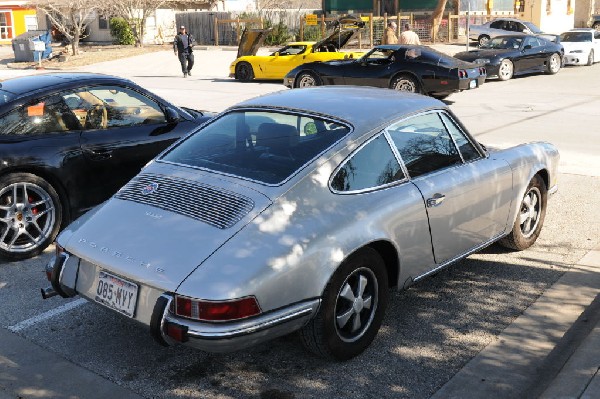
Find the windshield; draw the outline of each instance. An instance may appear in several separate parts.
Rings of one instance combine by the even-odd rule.
[[[563,42],[592,42],[592,34],[587,32],[566,32],[560,35],[560,41]]]
[[[2,90],[0,90],[0,105],[6,104],[7,103],[11,101],[16,97],[13,93]]]
[[[519,49],[524,39],[520,37],[500,36],[490,40],[485,44],[480,46],[483,49]]]
[[[543,32],[534,24],[530,22],[523,22],[524,25],[527,26],[528,29],[532,32],[536,34],[541,33]]]
[[[163,156],[160,160],[194,167],[198,167],[250,179],[269,184],[278,184],[282,182],[314,158],[350,132],[349,128],[338,123],[312,116],[270,111],[235,111],[223,115],[185,139]]]

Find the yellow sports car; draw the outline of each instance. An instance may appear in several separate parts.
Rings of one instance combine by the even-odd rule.
[[[261,29],[246,30],[242,35],[236,60],[230,66],[230,76],[241,81],[249,81],[253,79],[276,80],[282,80],[289,71],[301,64],[318,61],[325,61],[349,58],[360,58],[365,52],[338,52],[342,47],[348,43],[359,29],[344,29],[336,28],[332,35],[318,42],[292,42],[270,55],[260,56],[256,55],[258,49],[262,44],[269,30]]]

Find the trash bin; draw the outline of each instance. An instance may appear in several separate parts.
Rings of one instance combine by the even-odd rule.
[[[49,31],[35,30],[37,31],[28,31],[18,36],[12,40],[12,45],[15,57],[15,62],[19,62],[38,61],[40,52],[42,60],[43,59],[48,58],[52,52],[51,41],[51,36]],[[39,41],[45,44],[44,51],[39,52],[35,51],[34,41]]]

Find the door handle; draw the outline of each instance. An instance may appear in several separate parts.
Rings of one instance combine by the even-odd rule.
[[[438,206],[444,201],[445,197],[446,196],[439,193],[436,193],[432,198],[428,198],[426,202],[427,207],[434,207]]]

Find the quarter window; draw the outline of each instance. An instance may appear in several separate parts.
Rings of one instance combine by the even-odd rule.
[[[349,159],[345,162],[332,179],[331,185],[333,189],[341,192],[352,191],[356,191],[379,187],[405,178],[405,176],[385,137],[383,133],[363,147]]]
[[[414,178],[424,174],[445,168],[462,162],[457,149],[449,134],[437,113],[430,113],[414,117],[391,126],[388,131],[401,156],[410,176]]]
[[[166,123],[166,116],[158,104],[152,100],[130,89],[114,86],[100,86],[86,89],[77,90],[65,95],[64,100],[85,129],[91,130],[117,128]]]

